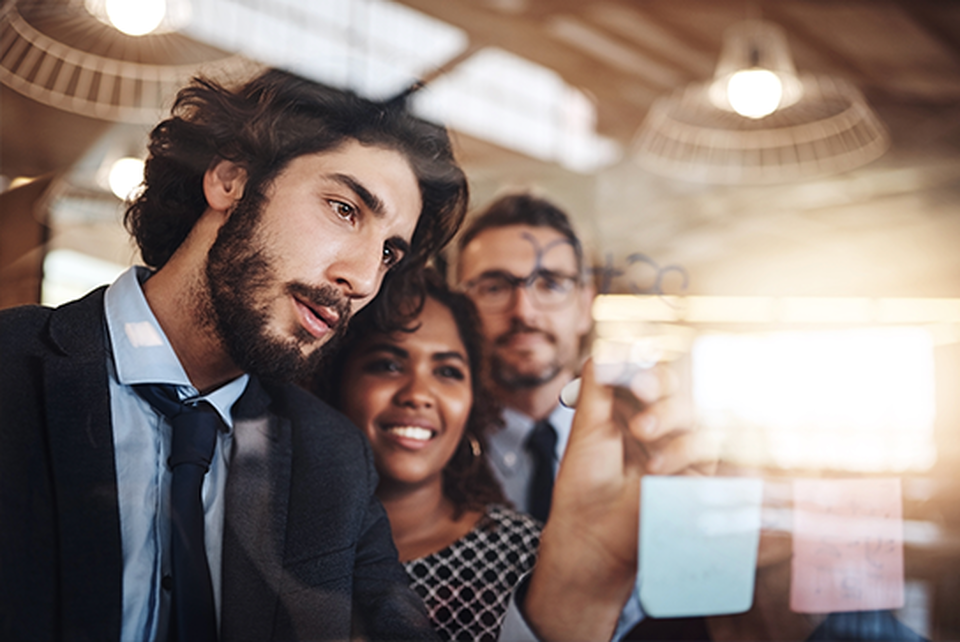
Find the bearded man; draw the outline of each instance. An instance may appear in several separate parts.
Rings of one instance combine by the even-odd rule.
[[[200,78],[179,93],[171,116],[152,131],[143,191],[125,215],[146,267],[133,267],[111,285],[56,309],[28,306],[0,313],[0,638],[6,640],[114,640],[431,639],[434,633],[398,562],[385,513],[373,495],[376,479],[369,447],[360,432],[334,411],[291,383],[313,370],[356,311],[371,301],[394,271],[420,268],[457,230],[467,205],[467,186],[444,129],[415,119],[398,105],[373,103],[272,69],[234,90]]]
[[[580,372],[581,344],[592,327],[591,308],[595,292],[585,267],[583,248],[566,213],[547,200],[524,192],[498,197],[468,223],[458,241],[457,283],[476,305],[492,359],[493,390],[503,408],[503,427],[489,435],[490,460],[507,496],[518,508],[545,522],[538,566],[523,608],[532,634],[511,608],[503,628],[503,639],[544,639],[546,630],[563,629],[567,639],[645,639],[643,612],[633,588],[636,576],[640,478],[647,474],[700,474],[711,472],[716,462],[681,406],[670,394],[675,374],[664,368],[653,369],[633,391],[638,397],[615,395],[609,386],[592,386],[590,403],[584,403],[583,391],[576,411],[561,402],[561,392]],[[550,611],[530,607],[542,601],[554,605]],[[584,370],[584,384],[593,379],[590,364]],[[696,629],[700,639],[708,639],[702,626]],[[564,554],[552,565],[557,548]],[[579,541],[579,548],[562,544]]]

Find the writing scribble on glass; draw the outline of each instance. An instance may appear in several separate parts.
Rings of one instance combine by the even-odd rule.
[[[566,238],[557,239],[546,244],[545,246],[541,247],[536,237],[527,232],[523,232],[521,237],[530,242],[534,249],[535,255],[535,261],[534,268],[530,273],[537,273],[544,270],[543,259],[548,252],[555,247],[562,245],[567,245],[574,246],[573,242]]]
[[[682,266],[672,264],[664,266],[645,254],[637,252],[628,256],[623,265],[618,266],[612,253],[606,253],[603,265],[591,267],[592,272],[599,277],[598,289],[600,294],[610,294],[613,290],[614,281],[622,277],[627,277],[626,289],[632,294],[647,295],[684,294],[689,286],[689,275]],[[642,275],[636,273],[638,267],[642,269]],[[666,287],[669,280],[671,287]]]
[[[661,266],[658,262],[644,253],[636,252],[627,256],[623,264],[618,266],[611,252],[604,255],[604,264],[594,266],[588,269],[598,280],[598,294],[609,294],[613,292],[615,281],[621,277],[627,277],[625,289],[634,295],[645,295],[685,294],[689,286],[689,275],[683,266],[672,264]],[[551,271],[544,266],[544,258],[555,247],[566,245],[574,247],[574,243],[570,239],[564,238],[556,239],[542,246],[534,235],[524,232],[520,235],[534,247],[535,261],[531,274]],[[641,268],[642,274],[637,274],[637,268]]]

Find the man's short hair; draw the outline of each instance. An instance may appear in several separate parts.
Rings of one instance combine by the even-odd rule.
[[[203,189],[203,174],[222,160],[232,161],[245,169],[247,177],[243,198],[261,198],[267,186],[293,158],[333,149],[350,140],[397,151],[408,159],[419,184],[423,206],[412,240],[410,254],[402,264],[421,265],[449,241],[462,223],[469,198],[466,177],[455,160],[447,130],[412,116],[401,101],[373,102],[349,92],[324,86],[281,70],[271,69],[236,89],[229,89],[207,78],[197,78],[179,92],[169,118],[153,128],[142,193],[129,207],[123,220],[139,246],[145,264],[160,269],[180,246],[207,207]]]
[[[583,272],[583,252],[582,245],[574,230],[568,215],[558,207],[545,199],[526,193],[506,195],[496,199],[470,221],[459,238],[457,245],[460,254],[477,235],[486,230],[516,225],[527,225],[533,227],[548,227],[555,230],[569,240],[575,252],[578,274]]]

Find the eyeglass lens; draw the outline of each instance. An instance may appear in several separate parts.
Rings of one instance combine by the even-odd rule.
[[[555,307],[565,302],[576,284],[576,278],[569,276],[537,271],[524,278],[520,278],[505,274],[489,275],[480,279],[472,289],[472,294],[477,305],[487,309],[506,309],[514,299],[515,290],[519,287],[525,287],[534,303],[544,308]]]

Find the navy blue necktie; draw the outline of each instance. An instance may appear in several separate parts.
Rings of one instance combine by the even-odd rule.
[[[546,419],[537,422],[525,442],[525,446],[533,460],[533,471],[528,492],[528,513],[542,522],[546,522],[550,510],[553,490],[554,476],[554,464],[556,453],[557,433]]]
[[[150,403],[152,407],[169,419],[172,425],[172,442],[168,464],[172,472],[171,499],[172,606],[169,628],[169,640],[178,642],[201,641],[215,641],[217,637],[215,606],[211,579],[206,554],[204,535],[204,512],[202,502],[202,483],[211,462],[222,421],[216,411],[206,401],[188,405],[181,402],[173,385],[145,384],[134,386],[136,392]]]

